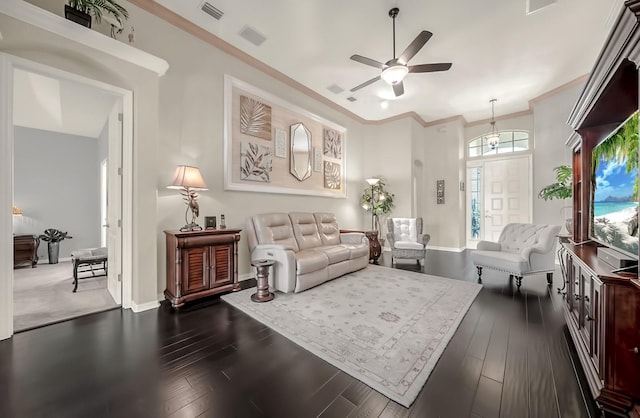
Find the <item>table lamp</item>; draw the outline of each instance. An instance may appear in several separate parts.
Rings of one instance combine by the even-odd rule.
[[[198,168],[193,166],[181,165],[176,168],[172,183],[167,188],[180,190],[187,206],[185,213],[185,220],[186,224],[179,231],[198,231],[203,229],[196,222],[199,212],[199,206],[197,202],[198,195],[197,191],[207,190],[207,187]],[[189,220],[189,212],[191,212],[191,217]]]

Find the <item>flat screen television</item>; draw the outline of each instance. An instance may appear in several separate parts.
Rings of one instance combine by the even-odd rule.
[[[638,260],[638,155],[639,151],[638,136],[638,113],[636,112],[592,150],[592,183],[590,201],[590,239],[619,251]]]

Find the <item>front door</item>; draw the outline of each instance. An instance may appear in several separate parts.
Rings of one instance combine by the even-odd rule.
[[[497,241],[503,228],[506,224],[515,222],[528,223],[532,222],[531,171],[531,157],[527,155],[519,157],[482,161],[476,162],[468,167],[468,193],[467,197],[469,218],[467,235],[469,247],[475,248],[475,241],[480,240]]]

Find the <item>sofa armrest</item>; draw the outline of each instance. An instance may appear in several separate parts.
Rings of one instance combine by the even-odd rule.
[[[255,247],[251,253],[251,260],[266,259],[276,261],[272,269],[272,273],[269,278],[269,284],[276,289],[286,293],[294,291],[296,283],[297,270],[296,259],[296,254],[289,246],[272,244],[260,244]]]
[[[342,243],[353,244],[357,244],[366,243],[368,246],[368,239],[365,235],[364,233],[351,232],[349,233],[340,233],[340,242]]]
[[[502,249],[501,244],[494,242],[486,241],[482,240],[478,242],[477,246],[477,250],[492,251],[501,251]]]

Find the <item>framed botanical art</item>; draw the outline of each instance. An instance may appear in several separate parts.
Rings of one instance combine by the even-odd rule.
[[[224,186],[226,190],[322,196],[340,198],[346,198],[346,174],[347,132],[345,128],[286,101],[274,95],[235,78],[225,74],[224,105]]]

